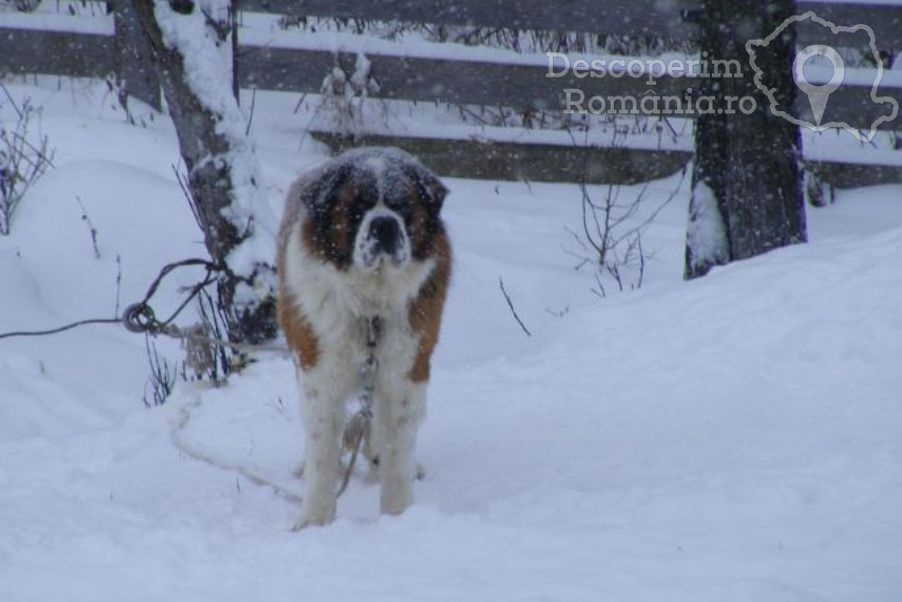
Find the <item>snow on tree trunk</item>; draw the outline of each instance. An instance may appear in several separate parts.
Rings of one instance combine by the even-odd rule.
[[[693,188],[690,203],[690,217],[687,233],[687,270],[700,270],[707,266],[726,264],[729,260],[729,241],[725,224],[716,198],[711,190],[704,182],[700,180]]]
[[[711,112],[698,116],[695,134],[695,156],[687,236],[685,274],[689,278],[705,275],[713,266],[760,254],[778,247],[806,241],[806,232],[801,169],[799,163],[801,139],[798,127],[772,113],[766,96],[756,87],[745,42],[750,39],[763,39],[795,12],[794,0],[772,0],[768,2],[735,2],[731,0],[704,0],[702,4],[702,37],[700,41],[700,55],[708,60],[736,60],[741,67],[741,77],[700,78],[699,95],[717,98],[716,107],[724,107],[724,99],[750,97],[756,101],[754,110],[746,114],[734,103],[734,112]],[[791,27],[791,35],[779,36],[757,58],[757,63],[766,75],[766,85],[772,86],[782,106],[792,106],[796,93],[791,66],[795,56],[795,36]]]
[[[225,310],[230,340],[257,342],[275,337],[273,268],[275,220],[262,197],[255,148],[246,133],[246,122],[233,91],[233,53],[230,0],[132,0],[140,21],[149,39],[188,174],[188,186],[196,216],[203,231],[206,246],[213,260],[227,267],[218,282],[221,307]]]

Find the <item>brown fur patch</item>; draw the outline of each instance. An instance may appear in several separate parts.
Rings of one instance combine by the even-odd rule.
[[[284,285],[280,285],[278,301],[278,319],[289,347],[293,350],[302,369],[306,371],[316,366],[319,358],[319,341],[310,324],[295,302],[294,296],[286,291]]]
[[[295,297],[289,292],[284,278],[286,273],[285,262],[286,253],[299,253],[301,249],[289,249],[288,245],[291,235],[293,224],[285,220],[280,231],[278,240],[277,271],[279,281],[277,303],[277,318],[289,346],[293,350],[302,369],[309,370],[317,364],[320,352],[318,339],[313,330],[307,318],[297,305]],[[301,228],[301,244],[308,246],[308,252],[315,250],[308,239],[310,220],[305,220]]]
[[[451,251],[449,242],[445,233],[441,232],[435,235],[432,242],[436,261],[436,267],[421,289],[417,297],[410,303],[408,317],[411,329],[419,338],[419,347],[412,367],[408,375],[411,381],[418,383],[429,379],[431,356],[438,341],[443,308],[450,280],[451,264]]]
[[[355,233],[351,232],[351,211],[353,203],[358,193],[357,187],[350,183],[345,183],[334,191],[334,198],[331,202],[328,213],[324,215],[312,216],[306,219],[301,226],[301,241],[305,246],[308,253],[324,261],[329,261],[339,269],[346,269],[350,264],[352,257],[354,238]]]
[[[324,240],[327,247],[327,257],[335,263],[337,267],[344,269],[349,265],[352,259],[355,232],[351,232],[351,215],[352,205],[358,194],[356,186],[346,182],[337,192],[335,201],[331,209],[330,226]]]
[[[432,234],[429,227],[429,218],[428,211],[421,199],[418,196],[411,201],[411,207],[412,211],[409,232],[412,253],[413,257],[419,260],[423,260],[434,251],[432,247],[434,243]]]
[[[312,219],[305,219],[301,226],[301,230],[300,243],[310,255],[316,256],[325,259],[324,253],[320,251],[319,246],[317,245],[315,224]]]

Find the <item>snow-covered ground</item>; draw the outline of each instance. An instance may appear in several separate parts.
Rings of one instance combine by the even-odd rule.
[[[581,198],[576,186],[450,180],[446,215],[456,252],[455,277],[430,390],[429,413],[418,448],[428,476],[416,485],[416,504],[401,517],[379,517],[377,487],[357,477],[340,503],[335,525],[290,533],[299,511],[291,472],[302,455],[293,369],[287,360],[264,357],[220,389],[182,385],[165,406],[148,410],[141,403],[147,367],[143,338],[112,326],[90,326],[48,338],[0,340],[0,601],[286,600],[714,602],[898,602],[902,593],[902,185],[841,192],[835,206],[809,212],[811,243],[729,266],[688,284],[680,279],[688,194],[682,190],[643,238],[654,254],[642,290],[597,298],[590,273],[574,270]],[[203,253],[200,236],[169,166],[178,160],[174,135],[165,117],[130,127],[100,85],[11,85],[10,90],[44,106],[42,126],[57,150],[54,167],[26,198],[9,238],[0,238],[0,331],[54,326],[77,318],[107,316],[140,297],[161,264]],[[274,212],[290,179],[325,156],[318,144],[302,140],[304,120],[293,114],[295,96],[258,94],[254,124],[261,162]],[[498,289],[499,275],[533,337],[523,335]],[[651,200],[661,200],[680,182],[677,177],[652,184]],[[161,292],[160,311],[177,303],[176,285]],[[159,340],[161,353],[178,360],[178,345]],[[253,475],[278,483],[283,493],[253,483]],[[200,462],[183,450],[213,459],[219,467]]]

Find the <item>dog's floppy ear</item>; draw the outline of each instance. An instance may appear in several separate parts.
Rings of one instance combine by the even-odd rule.
[[[331,209],[339,192],[347,181],[349,170],[347,165],[340,163],[330,163],[319,175],[307,201],[309,207],[318,215],[327,214]]]
[[[313,246],[319,255],[333,262],[337,267],[342,268],[351,261],[350,249],[352,245],[348,239],[352,234],[347,225],[347,203],[351,182],[351,169],[346,162],[330,162],[313,176],[313,184],[305,200],[312,219]]]
[[[448,189],[440,179],[430,170],[418,164],[414,169],[413,177],[416,182],[419,194],[434,215],[438,215],[443,205],[444,200],[448,193]]]

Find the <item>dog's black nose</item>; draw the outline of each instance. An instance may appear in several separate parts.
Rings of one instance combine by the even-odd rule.
[[[388,216],[379,216],[372,219],[369,230],[369,236],[377,242],[379,250],[384,253],[391,255],[396,251],[399,244],[400,234],[400,226],[396,218]]]

